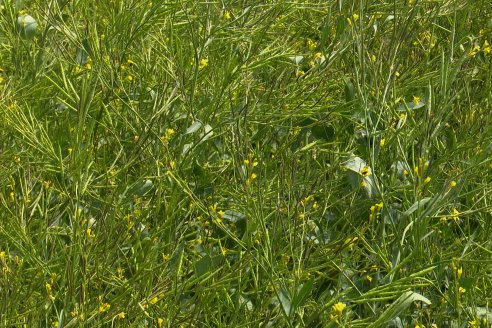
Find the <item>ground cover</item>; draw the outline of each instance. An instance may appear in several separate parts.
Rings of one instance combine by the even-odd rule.
[[[129,1],[5,0],[1,3],[0,44],[0,321],[1,327],[490,327],[492,290],[491,195],[492,6],[487,0],[303,1]]]

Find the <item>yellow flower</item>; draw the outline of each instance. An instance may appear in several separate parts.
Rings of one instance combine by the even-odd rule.
[[[458,290],[458,292],[459,296],[460,296],[466,292],[466,289],[460,286]]]
[[[468,321],[468,327],[471,328],[479,328],[480,326],[480,322],[475,319],[471,321]]]
[[[471,57],[475,56],[481,49],[481,47],[477,44],[475,44],[471,51],[467,54]]]
[[[345,245],[350,249],[352,249],[355,243],[358,239],[358,237],[350,237],[345,240],[344,245]]]
[[[486,40],[485,40],[483,45],[482,47],[482,51],[487,54],[490,54],[491,52],[491,47],[488,41]]]
[[[315,59],[320,59],[322,57],[322,53],[320,52],[315,53],[313,56]]]
[[[413,96],[413,100],[414,104],[418,106],[420,104],[421,98],[418,96]]]
[[[341,302],[338,302],[332,306],[332,310],[334,314],[335,314],[339,317],[341,317],[344,310],[345,310],[346,306],[346,304]]]
[[[374,62],[378,61],[377,60],[377,57],[373,54],[371,57],[371,61]]]
[[[458,279],[460,279],[462,277],[463,271],[462,267],[459,267],[456,271],[457,280]]]
[[[158,298],[156,297],[152,298],[149,302],[152,306],[153,305],[157,303],[158,302]]]
[[[158,327],[163,327],[164,323],[164,320],[161,318],[159,318],[157,319]]]
[[[382,138],[380,141],[380,145],[382,148],[385,144],[385,138]]]
[[[449,187],[452,188],[456,187],[457,183],[456,181],[452,180],[451,182],[450,180]]]
[[[315,43],[312,39],[308,39],[307,41],[307,45],[309,49],[310,50],[312,51],[316,49],[317,45],[316,46],[316,41]]]
[[[353,16],[354,21],[357,20],[358,20],[359,16],[357,13],[353,13],[352,18]]]
[[[231,19],[231,13],[229,11],[225,11],[222,17],[222,19],[226,21]]]
[[[99,306],[98,311],[100,314],[105,312],[109,310],[110,306],[110,304],[106,303],[104,303]]]
[[[257,174],[253,173],[251,175],[251,180],[255,180],[257,178]]]
[[[90,229],[92,228],[87,228],[86,233],[86,234],[88,238],[93,238],[95,237],[95,233]]]
[[[125,312],[121,312],[117,314],[117,318],[120,319],[124,319],[126,315]]]
[[[208,67],[209,62],[208,58],[204,58],[200,60],[198,68],[201,70],[202,69],[206,67],[207,65]]]
[[[361,175],[364,177],[370,176],[371,175],[370,168],[368,166],[364,166],[360,171]]]
[[[424,184],[427,184],[431,181],[431,177],[427,176],[424,180]]]
[[[225,212],[221,210],[220,209],[217,213],[219,217],[219,218],[223,218],[223,217],[225,213]]]
[[[125,80],[130,82],[133,81],[133,76],[129,75],[128,74],[125,78]]]

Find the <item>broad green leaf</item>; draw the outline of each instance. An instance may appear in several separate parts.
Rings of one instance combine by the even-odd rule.
[[[169,265],[169,270],[179,276],[181,269],[183,261],[184,255],[184,247],[185,249],[184,243],[180,243],[176,248],[170,260]]]
[[[36,32],[37,26],[37,22],[32,16],[28,15],[22,15],[17,18],[16,25],[17,29],[22,37],[26,38],[27,39],[32,39],[34,36]]]
[[[415,212],[416,211],[425,207],[425,205],[433,198],[427,197],[425,198],[424,198],[415,202],[415,203],[411,205],[411,207],[404,212],[404,216],[408,216]]]
[[[314,281],[314,278],[312,278],[300,286],[299,287],[297,292],[292,301],[292,305],[293,311],[294,313],[298,307],[299,308],[307,299],[312,289]]]
[[[329,142],[334,140],[335,133],[335,129],[332,125],[326,124],[318,124],[320,125],[316,125],[311,128],[311,131],[314,136],[319,139],[323,139]]]
[[[202,123],[199,121],[194,121],[187,129],[184,134],[186,134],[185,135],[194,133],[199,130],[202,126]]]
[[[146,194],[151,190],[153,186],[153,182],[150,180],[145,180],[141,186],[136,190],[134,194],[138,196],[143,196]]]
[[[422,302],[428,305],[432,304],[430,300],[423,296],[417,293],[410,291],[404,293],[387,308],[376,321],[369,325],[369,328],[376,327],[382,327],[390,321],[400,315],[404,311],[408,309],[413,302],[418,301]]]
[[[418,109],[424,107],[426,103],[422,100],[418,103],[411,102],[404,104],[400,104],[397,110],[397,111],[402,112],[406,112],[407,110],[411,110]]]
[[[366,162],[359,157],[352,155],[348,160],[344,162],[344,166],[347,170],[347,177],[353,189],[358,189],[362,185],[366,192],[368,197],[371,198],[375,196],[377,191],[376,185],[372,171],[372,170],[366,163]],[[364,176],[361,171],[365,168],[368,170],[368,175]]]
[[[300,64],[304,58],[304,56],[292,56],[288,58],[290,59],[290,60],[296,64]]]
[[[282,286],[278,295],[284,311],[287,316],[290,316],[292,308],[291,297],[289,291],[287,290],[285,285],[282,285]]]
[[[213,267],[213,263],[211,257],[207,255],[194,262],[195,272],[195,273],[198,277],[202,276],[210,271],[212,271]]]
[[[213,128],[208,124],[207,124],[203,127],[203,131],[201,140],[202,142],[207,140],[208,139],[213,136]]]
[[[346,102],[350,102],[354,100],[355,98],[355,88],[352,82],[351,81],[347,79],[345,82],[345,100]]]

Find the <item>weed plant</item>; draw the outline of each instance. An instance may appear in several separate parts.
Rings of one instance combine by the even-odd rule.
[[[492,6],[489,0],[246,1],[48,0],[0,0],[0,327],[490,327],[492,291],[492,114]]]

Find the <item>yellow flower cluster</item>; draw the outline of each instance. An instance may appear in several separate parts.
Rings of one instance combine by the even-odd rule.
[[[331,307],[332,312],[330,316],[330,320],[339,322],[338,321],[341,319],[342,315],[346,308],[346,304],[342,302],[339,302],[335,304]]]
[[[380,213],[382,208],[383,208],[383,202],[381,202],[371,206],[370,209],[369,220],[371,221],[377,217]]]
[[[98,311],[101,314],[109,310],[110,308],[110,304],[106,303],[103,303],[99,306]]]
[[[198,66],[199,70],[201,70],[208,66],[209,62],[209,59],[207,58],[202,58],[200,61]]]

